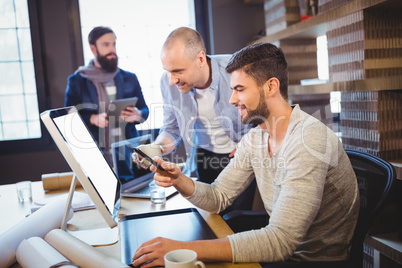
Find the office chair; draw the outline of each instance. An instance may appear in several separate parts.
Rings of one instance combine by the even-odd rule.
[[[346,149],[345,151],[349,158],[357,178],[360,195],[360,207],[358,220],[351,243],[350,261],[348,267],[363,267],[363,243],[365,238],[370,232],[370,228],[384,207],[388,199],[396,181],[396,173],[394,167],[386,161],[374,155],[356,150]],[[266,211],[233,211],[223,216],[224,219],[235,233],[247,230],[262,228],[267,225],[269,221],[269,217]],[[283,264],[287,267],[313,267],[311,262],[309,266],[309,263],[301,263]],[[281,267],[280,263],[274,267]]]
[[[356,175],[360,194],[360,207],[358,220],[351,243],[350,262],[356,267],[363,267],[363,243],[366,236],[370,234],[370,229],[384,207],[390,197],[390,194],[395,186],[396,180],[396,175],[395,168],[388,162],[378,157],[368,153],[350,149],[345,149]]]

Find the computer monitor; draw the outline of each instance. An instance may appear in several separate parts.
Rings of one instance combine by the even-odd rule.
[[[40,116],[42,121],[48,130],[57,146],[83,187],[90,197],[110,228],[95,230],[91,236],[90,231],[85,231],[85,234],[77,233],[78,237],[88,243],[93,245],[117,243],[118,237],[118,230],[117,226],[119,217],[121,186],[118,178],[89,131],[75,106],[44,111]],[[66,211],[69,210],[70,203],[75,187],[75,181],[73,180],[70,190],[69,200],[67,200]],[[103,238],[110,237],[109,240],[117,239],[114,241],[99,241],[95,238],[101,233]],[[109,229],[112,234],[105,234]]]

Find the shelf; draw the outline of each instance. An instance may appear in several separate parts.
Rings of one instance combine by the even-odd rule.
[[[289,26],[285,29],[281,31],[268,36],[263,37],[251,43],[262,42],[266,42],[271,43],[280,40],[294,38],[314,38],[326,34],[327,22],[337,19],[362,10],[368,10],[380,8],[402,8],[402,0],[351,0],[350,2],[329,11]],[[402,90],[402,77],[394,76],[395,77],[374,78],[370,78],[362,80],[335,82],[325,84],[301,86],[302,85],[289,85],[288,90],[289,95],[314,94],[320,94],[329,93],[333,91],[341,91],[345,92],[354,91],[369,91],[392,90]]]
[[[402,159],[400,160],[393,160],[389,161],[395,168],[397,174],[397,178],[400,180],[402,180]]]
[[[304,21],[299,22],[295,24],[288,26],[286,29],[268,36],[264,37],[250,43],[264,42],[271,43],[280,40],[290,38],[315,38],[322,35],[326,35],[326,23],[336,19],[364,9],[375,7],[383,5],[398,6],[402,6],[401,3],[402,1],[396,0],[352,0],[352,1],[339,7],[324,13],[318,15]]]
[[[391,233],[387,234],[383,234],[375,235],[367,237],[365,242],[376,250],[380,253],[400,264],[402,264],[402,241],[398,237],[396,233]],[[374,256],[374,262],[378,265],[380,264],[380,260],[379,256]]]
[[[242,1],[246,4],[255,4],[262,5],[264,4],[264,0],[244,0]]]
[[[346,92],[353,91],[369,91],[392,90],[402,90],[402,76],[393,76],[395,77],[373,78],[369,79],[339,82],[328,83],[324,84],[303,86],[299,85],[288,85],[288,94],[291,95],[306,94],[310,94],[329,93],[333,91],[342,91]]]

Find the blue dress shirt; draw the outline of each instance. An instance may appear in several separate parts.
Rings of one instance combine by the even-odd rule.
[[[183,172],[189,176],[195,169],[195,154],[197,147],[197,141],[195,133],[196,129],[196,124],[198,112],[194,88],[189,92],[184,94],[179,92],[176,85],[170,86],[168,74],[166,71],[162,76],[161,81],[161,89],[164,106],[164,122],[159,135],[168,137],[177,144],[181,141],[184,143],[186,154],[186,167]],[[226,72],[225,68],[232,55],[217,55],[215,56],[207,56],[211,59],[212,77],[212,82],[210,88],[215,97],[214,107],[215,113],[223,129],[230,139],[235,142],[239,142],[243,135],[247,133],[251,127],[251,125],[242,124],[239,113],[235,106],[229,103],[232,92],[230,85],[231,75]]]

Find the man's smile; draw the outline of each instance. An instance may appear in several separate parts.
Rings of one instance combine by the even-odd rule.
[[[247,111],[246,106],[242,104],[237,104],[235,105],[238,110],[240,115],[243,116],[244,116]]]

